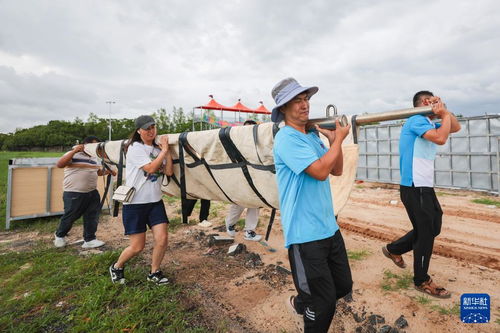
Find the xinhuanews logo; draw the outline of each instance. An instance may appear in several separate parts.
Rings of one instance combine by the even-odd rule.
[[[487,294],[476,294],[470,293],[468,294],[462,294],[461,297],[460,315],[462,323],[469,323],[473,324],[478,323],[488,323],[490,320],[490,296]]]

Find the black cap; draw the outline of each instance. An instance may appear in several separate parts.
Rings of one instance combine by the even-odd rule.
[[[92,136],[88,136],[83,139],[83,144],[86,144],[96,142],[101,142],[101,141],[98,137],[94,136],[90,135]]]
[[[148,115],[143,115],[135,119],[135,126],[137,129],[142,128],[142,129],[146,129],[150,126],[155,124],[155,122],[154,118]]]
[[[256,121],[255,121],[251,119],[247,119],[244,123],[243,125],[253,125],[257,124]]]

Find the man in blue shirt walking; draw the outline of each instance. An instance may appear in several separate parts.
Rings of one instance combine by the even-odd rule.
[[[442,221],[442,211],[434,191],[434,163],[437,146],[445,144],[450,133],[460,131],[460,125],[454,115],[449,112],[443,102],[430,91],[419,91],[413,98],[414,107],[431,105],[434,113],[431,117],[416,115],[409,118],[404,125],[401,131],[399,147],[401,180],[400,187],[400,195],[414,229],[405,235],[382,248],[383,254],[390,259],[398,266],[402,268],[407,267],[401,255],[413,250],[414,258],[414,283],[416,289],[434,297],[443,298],[448,298],[452,295],[444,288],[437,286],[428,275],[428,271],[435,237],[440,233]],[[440,119],[440,123],[435,124],[430,120],[436,117]]]
[[[285,122],[285,126],[276,134],[274,145],[274,155],[280,203],[281,221],[284,234],[285,246],[288,250],[293,279],[298,295],[286,300],[295,313],[303,316],[304,332],[327,332],[333,318],[337,300],[352,291],[352,278],[344,242],[335,218],[329,180],[329,175],[341,175],[343,170],[343,157],[341,144],[349,132],[349,126],[341,127],[337,121],[335,131],[318,128],[314,131],[306,132],[306,125],[309,119],[309,98],[318,91],[318,87],[303,87],[294,78],[288,78],[278,82],[271,92],[276,104],[272,112],[272,122]],[[329,140],[330,148],[326,147],[319,137],[318,132],[322,133]]]

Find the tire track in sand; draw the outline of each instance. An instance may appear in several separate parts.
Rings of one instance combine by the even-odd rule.
[[[444,215],[451,216],[467,218],[478,220],[491,222],[496,223],[500,223],[500,218],[498,213],[491,214],[480,212],[472,212],[468,210],[461,209],[460,207],[443,207],[442,209]],[[381,202],[376,200],[365,199],[352,196],[348,199],[356,203],[364,203],[371,204],[383,207],[389,206],[389,204],[385,202]],[[403,204],[398,200],[398,204],[394,207],[400,207],[404,208]]]
[[[458,242],[451,239],[436,239],[434,246],[433,254],[481,265],[492,269],[500,271],[499,250],[497,249]],[[402,235],[395,232],[391,229],[387,227],[379,225],[370,225],[361,220],[349,217],[345,217],[337,221],[341,229],[350,231],[364,236],[390,242]],[[497,253],[496,257],[492,256],[493,253]]]

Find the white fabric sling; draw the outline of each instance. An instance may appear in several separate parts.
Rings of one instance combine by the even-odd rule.
[[[227,128],[177,134],[169,134],[169,144],[174,162],[174,174],[168,183],[162,186],[162,191],[175,196],[181,196],[183,187],[185,189],[186,197],[192,199],[196,198],[220,201],[231,202],[241,206],[250,208],[267,207],[279,208],[278,192],[275,177],[273,151],[274,135],[278,128],[272,123],[264,123],[258,125]],[[343,148],[344,167],[342,176],[330,178],[336,216],[347,201],[354,183],[358,159],[358,145],[352,143],[351,135],[344,141]],[[121,141],[112,141],[106,143],[104,147],[107,155],[112,162],[118,163],[120,154]],[[92,156],[96,156],[96,150],[97,144],[86,144],[85,151]],[[326,138],[322,137],[323,142],[328,146]]]

